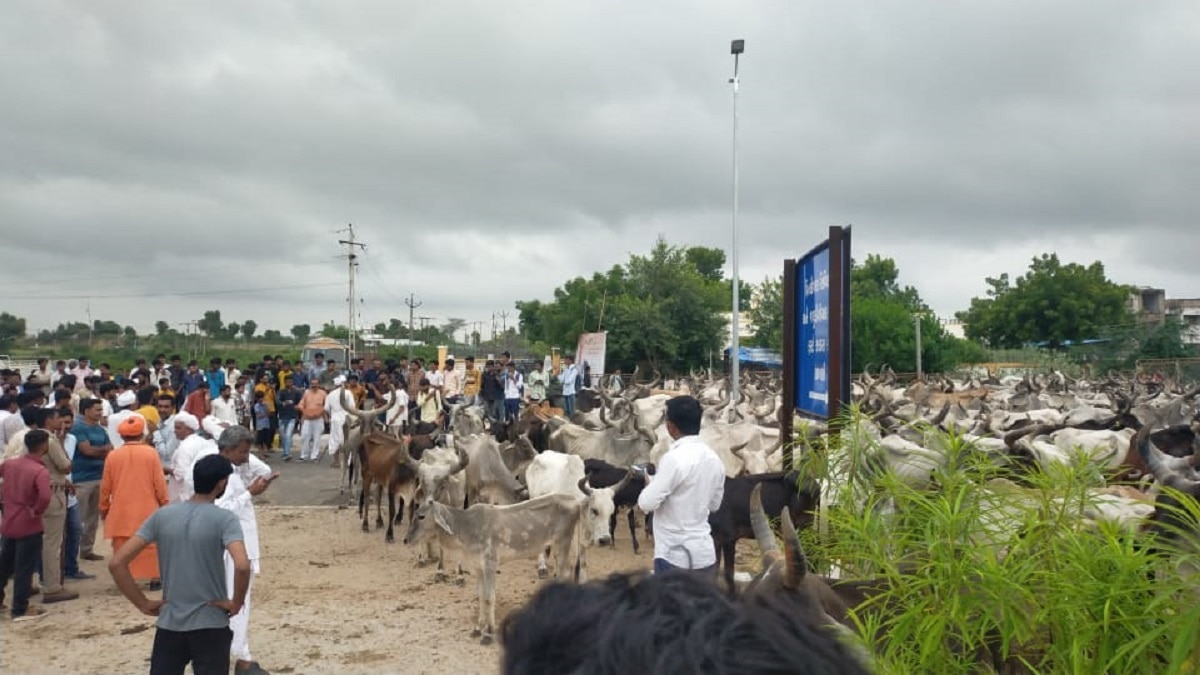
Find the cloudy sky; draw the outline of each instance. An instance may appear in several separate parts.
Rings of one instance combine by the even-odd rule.
[[[338,259],[337,230],[350,222],[368,246],[360,267],[361,320],[368,324],[408,314],[402,299],[415,294],[421,315],[486,321],[518,299],[550,297],[555,285],[646,251],[660,234],[677,244],[730,246],[731,110],[729,39],[746,38],[740,99],[742,277],[757,282],[815,243],[830,225],[853,224],[856,258],[874,251],[897,259],[902,276],[947,316],[984,291],[984,276],[1023,271],[1032,256],[1050,249],[1073,261],[1103,260],[1116,281],[1165,287],[1171,297],[1200,297],[1200,5],[1192,0],[1141,2],[1014,0],[948,2],[514,2],[123,2],[8,0],[0,20],[0,227],[6,256],[0,266],[0,306],[41,328],[91,315],[150,330],[156,320],[184,322],[218,308],[227,320],[255,319],[263,329],[346,319],[345,262]]]

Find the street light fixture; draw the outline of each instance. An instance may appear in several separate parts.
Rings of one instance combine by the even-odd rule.
[[[744,53],[744,38],[731,41],[731,53],[734,57],[734,75],[728,81],[732,85],[733,103],[733,145],[732,153],[733,175],[732,204],[732,241],[731,258],[732,280],[732,307],[731,322],[730,371],[731,401],[736,403],[740,397],[740,330],[739,326],[740,298],[740,286],[738,260],[738,208],[739,186],[738,155],[738,121],[737,100],[739,88],[739,65],[740,55]]]

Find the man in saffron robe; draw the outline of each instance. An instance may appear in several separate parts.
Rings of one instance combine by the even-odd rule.
[[[100,490],[100,509],[104,522],[105,537],[112,540],[113,551],[118,550],[160,506],[169,502],[165,478],[158,452],[145,442],[146,422],[139,416],[130,416],[121,422],[117,430],[125,444],[109,455],[105,463]],[[151,543],[129,564],[134,579],[146,579],[157,582],[160,578],[157,550]]]

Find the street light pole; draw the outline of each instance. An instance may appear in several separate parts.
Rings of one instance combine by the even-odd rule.
[[[738,115],[737,102],[739,87],[739,59],[744,50],[744,40],[739,39],[731,41],[731,53],[734,57],[734,75],[728,82],[732,85],[733,103],[732,163],[733,172],[732,209],[732,247],[731,251],[732,291],[731,335],[730,356],[730,400],[736,403],[740,397],[740,330],[739,326],[740,300],[740,287],[738,257],[738,211],[739,203],[738,136]]]
[[[914,316],[915,325],[916,361],[916,373],[918,382],[923,379],[922,354],[922,342],[921,325],[922,315],[919,313]]]

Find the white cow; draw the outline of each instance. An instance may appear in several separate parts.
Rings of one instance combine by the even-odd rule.
[[[535,457],[526,470],[526,482],[531,499],[553,494],[571,495],[586,503],[581,523],[583,530],[579,560],[581,581],[586,579],[586,548],[591,545],[612,545],[611,521],[615,511],[614,495],[630,480],[628,475],[614,486],[603,488],[593,488],[588,484],[583,459],[578,456],[547,450]],[[544,578],[547,573],[545,552],[538,559],[538,575]]]

